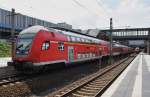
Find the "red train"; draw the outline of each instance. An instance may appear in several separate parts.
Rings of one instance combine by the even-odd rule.
[[[17,40],[15,52],[15,55],[13,59],[13,63],[16,68],[20,70],[25,69],[30,69],[32,70],[37,67],[49,66],[55,63],[63,63],[68,64],[72,63],[79,62],[96,59],[100,59],[100,58],[105,56],[109,56],[109,42],[105,41],[83,34],[73,31],[57,29],[55,28],[46,28],[42,26],[33,26],[26,29],[19,33]],[[113,56],[117,56],[117,55],[130,53],[131,51],[129,47],[114,43],[113,46]]]

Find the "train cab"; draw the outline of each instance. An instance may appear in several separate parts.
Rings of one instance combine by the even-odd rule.
[[[43,34],[40,34],[41,30],[41,29],[47,31],[48,31],[48,30],[41,26],[35,26],[28,28],[19,33],[19,35],[16,41],[15,54],[13,58],[11,59],[13,59],[13,63],[14,65],[17,69],[31,67],[29,68],[33,67],[33,65],[34,63],[39,61],[39,57],[38,57],[40,54],[40,48],[43,49],[47,49],[49,47],[49,43],[47,41],[45,44],[44,42],[42,48],[41,45],[42,45],[40,41],[39,40],[39,39],[44,41],[45,40]]]
[[[36,34],[30,33],[26,33],[28,34],[20,34],[17,39],[16,46],[16,55],[15,53],[16,57],[15,55],[16,59],[18,57],[24,57],[28,56],[29,52],[29,51],[31,48],[33,39],[35,35]]]

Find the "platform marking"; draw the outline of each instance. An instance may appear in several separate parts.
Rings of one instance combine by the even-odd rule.
[[[139,64],[138,69],[138,71],[136,77],[133,90],[132,95],[132,97],[142,97],[142,57],[145,57],[142,55],[140,55],[140,59],[138,60],[140,60],[138,66]]]
[[[150,56],[148,55],[144,55],[145,59],[145,60],[147,64],[146,64],[148,68],[149,73],[150,71]]]
[[[7,66],[7,62],[10,62],[11,61],[11,57],[3,57],[1,58],[0,59],[0,67],[6,67]]]
[[[103,94],[101,97],[110,97],[114,94],[118,87],[125,77],[131,68],[139,58],[140,56],[139,54],[130,64],[123,72],[114,82]]]

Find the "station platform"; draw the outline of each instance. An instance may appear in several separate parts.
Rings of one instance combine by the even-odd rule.
[[[101,97],[150,97],[150,55],[144,54],[145,53],[140,53],[123,72],[113,83],[104,93]]]
[[[1,57],[0,60],[0,69],[2,67],[6,67],[7,66],[7,62],[10,62],[11,61],[11,57]]]

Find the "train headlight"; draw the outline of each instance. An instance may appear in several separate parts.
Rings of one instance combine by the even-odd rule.
[[[24,54],[28,54],[28,51],[25,51]]]
[[[17,51],[16,50],[16,54],[19,54],[21,52]]]

